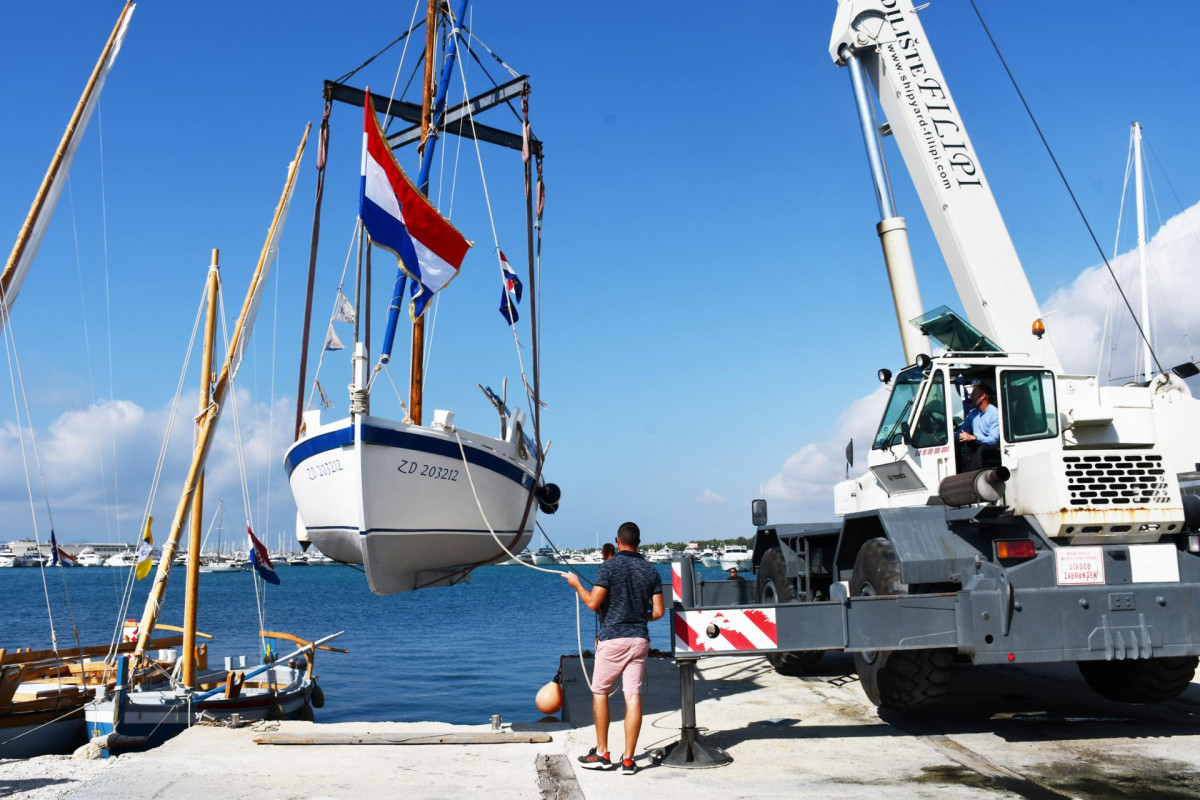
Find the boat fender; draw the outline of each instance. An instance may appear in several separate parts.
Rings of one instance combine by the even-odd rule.
[[[283,706],[277,701],[269,706],[266,713],[266,719],[270,721],[284,720],[286,716]],[[304,707],[308,707],[306,703]]]
[[[560,684],[556,680],[552,680],[543,686],[538,692],[536,696],[535,703],[539,711],[545,714],[553,714],[558,712],[562,706],[562,689]]]
[[[551,483],[546,483],[539,487],[536,494],[538,501],[540,510],[544,513],[549,515],[553,514],[558,510],[559,502],[561,498],[561,491],[557,484]]]
[[[299,719],[308,722],[313,722],[315,718],[312,705],[305,703],[302,707],[299,713]]]
[[[325,701],[325,697],[321,688],[318,684],[314,682],[311,693],[311,703],[314,708],[323,708]]]

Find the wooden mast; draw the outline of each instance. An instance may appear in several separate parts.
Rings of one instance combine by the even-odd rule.
[[[79,130],[86,127],[91,102],[98,83],[101,83],[106,64],[123,33],[134,7],[132,0],[128,0],[89,78],[41,184],[0,277],[0,297],[4,298],[4,305],[10,309],[12,305],[14,291],[19,290],[18,265],[32,241],[36,223],[48,200],[53,204],[57,199],[57,193],[53,192],[55,180],[64,162],[72,152],[73,140]]]
[[[421,143],[419,151],[422,155],[429,144],[428,139],[432,121],[433,94],[435,89],[433,65],[435,60],[437,16],[439,0],[428,0],[426,26],[424,78],[421,123]],[[414,425],[421,425],[422,410],[424,336],[424,314],[413,322],[412,336],[409,416]],[[424,192],[428,187],[420,187]]]
[[[191,508],[191,527],[189,532],[184,615],[184,634],[181,678],[183,685],[195,689],[196,663],[195,657],[198,598],[199,570],[202,540],[204,483],[205,477],[202,470],[198,476],[195,495]],[[219,251],[214,248],[207,278],[207,308],[201,368],[199,411],[198,418],[202,418],[209,406],[212,380],[213,347],[217,306]]]
[[[221,371],[213,389],[211,401],[201,416],[195,449],[172,521],[152,588],[145,604],[134,655],[135,662],[141,658],[155,624],[186,515],[197,488],[199,476],[203,469],[231,382],[239,367],[243,341],[249,336],[266,272],[277,248],[277,233],[286,214],[310,126],[306,128],[295,158],[290,165],[284,189],[276,209],[267,237],[230,340]]]

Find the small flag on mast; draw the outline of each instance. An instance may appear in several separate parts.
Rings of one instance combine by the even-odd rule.
[[[339,287],[337,294],[336,307],[333,319],[338,322],[353,323],[356,321],[356,310],[349,300],[342,292]]]
[[[151,530],[153,516],[148,514],[143,535],[139,544],[138,554],[138,561],[136,565],[136,579],[140,580],[146,577],[149,573],[152,565],[153,553],[153,542]]]
[[[249,557],[251,563],[256,571],[263,580],[274,585],[280,585],[280,580],[274,569],[267,549],[263,544],[253,533],[249,525],[246,530],[250,540],[251,547]]]
[[[510,325],[515,324],[519,318],[517,307],[522,298],[523,286],[516,273],[504,255],[503,251],[498,251],[502,270],[502,295],[499,311]]]
[[[327,409],[333,407],[333,403],[329,398],[318,381],[316,381],[316,389],[318,393],[322,408]]]
[[[335,351],[344,349],[345,345],[341,341],[337,335],[331,322],[328,329],[324,347],[324,351]]]

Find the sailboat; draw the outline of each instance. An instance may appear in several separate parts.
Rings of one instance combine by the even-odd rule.
[[[118,658],[116,686],[84,708],[89,736],[109,738],[114,732],[136,747],[154,746],[203,719],[223,719],[235,713],[246,719],[311,717],[311,707],[324,703],[312,671],[316,649],[334,649],[324,644],[341,633],[310,642],[290,634],[260,630],[264,648],[263,656],[248,662],[247,656],[227,657],[223,668],[209,669],[206,656],[195,646],[204,468],[218,422],[244,354],[265,280],[277,253],[279,239],[308,133],[307,129],[288,171],[286,183],[216,382],[212,385],[212,352],[217,306],[218,276],[216,250],[206,281],[207,308],[198,427],[193,455],[158,566],[158,570],[137,627],[136,642],[130,659]],[[177,667],[164,674],[151,657],[149,634],[159,624],[158,617],[181,533],[190,512],[191,518],[182,651]],[[247,527],[259,575],[276,582],[266,549]],[[299,646],[285,655],[277,655],[276,642],[289,642]],[[248,670],[248,663],[263,664]]]
[[[541,476],[546,451],[541,442],[534,242],[533,160],[538,163],[537,222],[540,231],[541,144],[533,138],[526,113],[522,136],[475,125],[473,114],[520,97],[527,111],[528,80],[523,77],[447,110],[448,87],[456,65],[466,0],[449,21],[438,0],[429,0],[426,21],[424,102],[419,106],[328,81],[320,147],[328,141],[329,108],[334,100],[362,107],[365,116],[360,207],[360,253],[367,251],[366,274],[360,256],[353,302],[339,294],[335,318],[355,323],[349,415],[336,420],[323,420],[321,408],[304,411],[306,360],[302,355],[297,408],[297,441],[285,452],[284,463],[298,511],[297,538],[338,562],[364,565],[370,589],[380,595],[468,581],[472,568],[510,558],[521,552],[531,540],[538,509],[550,514],[558,507],[559,489]],[[431,296],[456,275],[470,244],[427,200],[432,159],[439,135],[454,134],[501,143],[524,152],[530,273],[528,291],[534,381],[527,392],[533,420],[531,437],[526,412],[508,405],[504,392],[480,387],[499,415],[499,435],[492,436],[456,427],[452,410],[434,410],[430,424],[423,424],[424,311]],[[375,375],[388,364],[406,286],[411,282],[412,350],[407,416],[398,421],[370,415],[369,330],[355,309],[369,300],[371,244],[398,254],[399,267]],[[392,149],[419,141],[422,147],[418,180],[411,184],[396,160]],[[501,311],[514,327],[518,316],[508,288],[520,284],[498,247],[505,290]],[[304,334],[307,348],[321,192],[318,188]],[[399,133],[385,138],[377,114],[412,125]],[[441,23],[448,23],[445,51],[438,58],[435,34]],[[434,94],[434,63],[443,64]],[[331,320],[326,349],[333,349],[334,328]],[[323,149],[317,158],[321,171],[326,159]]]
[[[89,695],[81,685],[79,666],[67,664],[67,656],[55,646],[52,650],[7,654],[0,648],[0,759],[28,757],[52,753],[68,752],[78,744],[82,729],[82,707]],[[135,6],[131,0],[123,8],[80,97],[0,277],[0,328],[5,326],[24,280],[29,272],[67,180],[76,152],[122,44]],[[0,557],[0,566],[19,566],[17,557],[10,554]],[[78,650],[69,655],[83,657]]]

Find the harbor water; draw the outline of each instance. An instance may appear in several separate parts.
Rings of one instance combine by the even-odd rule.
[[[565,579],[517,566],[493,566],[474,570],[471,583],[382,597],[371,594],[362,573],[346,566],[277,567],[281,585],[257,587],[267,595],[265,627],[312,640],[344,629],[345,635],[329,644],[351,650],[349,654],[320,652],[315,663],[327,704],[316,712],[318,721],[438,721],[463,724],[485,724],[494,713],[509,721],[529,721],[540,716],[533,703],[537,690],[556,675],[561,655],[577,652],[576,600]],[[119,620],[120,598],[130,570],[110,567],[46,569],[45,576],[60,652],[73,647],[72,618],[84,646],[108,643]],[[215,637],[208,641],[210,665],[218,666],[226,655],[248,655],[247,664],[257,661],[257,618],[253,572],[200,575],[199,630]],[[0,569],[0,648],[51,647],[42,571],[34,568]],[[174,570],[160,619],[165,624],[182,625],[183,569]],[[583,647],[592,650],[596,628],[595,615],[580,603],[579,616]],[[127,618],[139,619],[153,575],[136,583]],[[668,617],[650,625],[652,648],[670,651]],[[573,565],[586,579],[595,577],[597,565]],[[701,577],[720,580],[722,571],[700,567]],[[660,564],[658,570],[668,584],[671,565]]]

